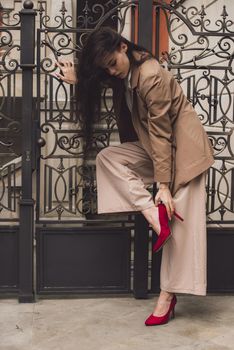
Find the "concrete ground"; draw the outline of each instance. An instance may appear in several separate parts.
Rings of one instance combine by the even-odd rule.
[[[139,350],[172,349],[185,350],[219,350],[234,349],[234,296],[209,296],[205,297],[185,296],[179,296],[176,308],[176,317],[167,324],[159,327],[145,327],[144,322],[145,318],[152,312],[156,298],[151,296],[148,300],[136,300],[132,296],[126,297],[108,297],[65,299],[42,299],[32,304],[20,304],[14,299],[0,299],[0,350]]]

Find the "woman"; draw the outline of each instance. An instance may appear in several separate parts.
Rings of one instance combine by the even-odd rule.
[[[91,33],[83,49],[78,70],[78,82],[80,110],[88,142],[91,138],[92,126],[100,113],[100,99],[102,87],[108,82],[113,87],[113,102],[121,143],[120,145],[108,147],[99,152],[96,160],[97,170],[98,213],[131,212],[140,211],[159,237],[153,250],[158,252],[164,245],[161,266],[160,284],[161,290],[155,309],[145,322],[146,325],[157,325],[166,323],[174,313],[176,301],[175,293],[187,293],[198,295],[206,295],[206,251],[205,176],[207,169],[214,163],[212,147],[201,123],[190,103],[186,98],[180,86],[170,73],[161,67],[155,58],[145,49],[130,42],[110,28],[102,28]],[[56,63],[62,72],[56,76],[65,81],[75,84],[76,80],[72,63],[64,61]],[[158,191],[154,200],[146,187],[154,182],[158,183]],[[175,209],[184,217],[184,222],[175,219]]]

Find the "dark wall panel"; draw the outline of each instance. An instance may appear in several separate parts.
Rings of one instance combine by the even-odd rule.
[[[130,291],[130,230],[118,228],[95,228],[84,229],[39,229],[37,232],[37,250],[38,292],[57,292],[62,291],[84,292],[101,291],[126,292]]]
[[[18,228],[0,227],[0,292],[12,292],[17,291],[18,287]]]
[[[234,228],[232,229],[209,229],[208,232],[208,271],[208,292],[234,292],[234,233]]]

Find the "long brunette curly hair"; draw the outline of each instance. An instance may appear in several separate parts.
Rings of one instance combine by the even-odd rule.
[[[129,59],[131,65],[139,65],[141,64],[152,55],[147,49],[128,40],[114,30],[108,27],[103,27],[93,31],[88,37],[85,43],[79,58],[78,71],[78,98],[79,114],[84,132],[85,146],[86,151],[89,148],[92,137],[93,124],[98,121],[100,117],[101,101],[101,95],[103,87],[108,85],[115,81],[117,78],[108,74],[100,65],[106,55],[112,53],[120,48],[120,44],[123,43],[127,44],[128,48],[126,53]],[[144,52],[149,54],[138,61],[133,57],[133,51]]]

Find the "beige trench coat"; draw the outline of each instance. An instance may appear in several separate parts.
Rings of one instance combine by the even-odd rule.
[[[174,195],[179,188],[209,168],[214,162],[212,146],[202,125],[195,111],[183,92],[181,87],[170,72],[161,67],[155,59],[151,58],[139,66],[134,66],[132,70],[131,83],[133,102],[132,115],[127,107],[124,95],[124,84],[119,78],[113,88],[113,101],[121,142],[125,142],[139,140],[153,162],[155,182],[170,182],[170,187]]]

